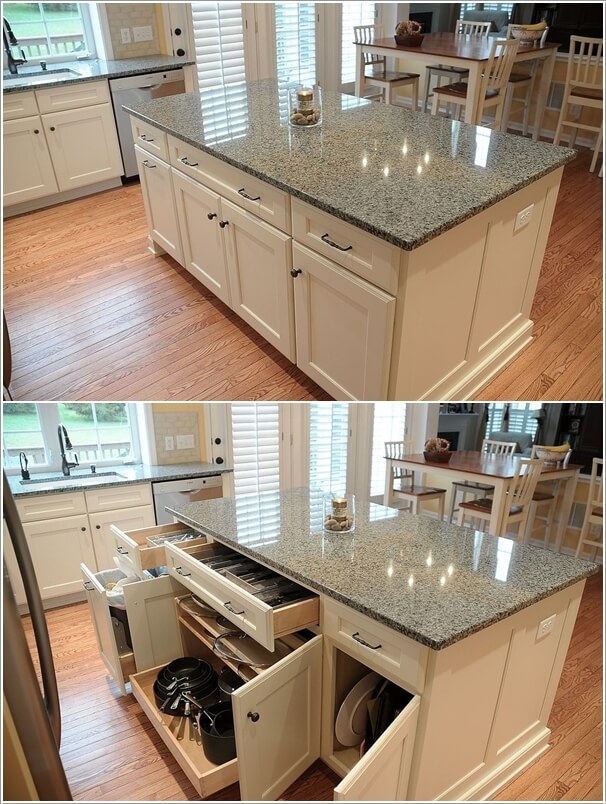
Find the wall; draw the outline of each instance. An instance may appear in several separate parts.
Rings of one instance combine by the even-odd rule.
[[[210,461],[208,440],[206,434],[204,412],[204,405],[200,403],[152,403],[152,411],[157,463],[161,465],[202,461]],[[177,449],[177,439],[178,435],[194,435],[194,447],[190,449]],[[165,447],[165,439],[168,435],[173,437],[175,449],[168,451]]]
[[[113,59],[132,58],[162,53],[166,52],[164,45],[164,34],[162,22],[161,4],[141,2],[143,3],[106,3],[105,8],[113,53]],[[152,26],[152,39],[144,42],[134,42],[133,26]],[[130,44],[121,44],[121,28],[129,28],[131,39]]]

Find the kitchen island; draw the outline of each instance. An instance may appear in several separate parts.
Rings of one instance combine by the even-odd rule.
[[[532,339],[530,314],[564,164],[574,158],[574,151],[336,93],[324,92],[322,124],[314,128],[289,126],[286,92],[268,80],[161,99],[128,107],[141,163],[142,186],[153,253],[168,252],[271,343],[337,399],[413,399],[469,397]]]
[[[322,532],[322,495],[302,488],[277,493],[229,498],[188,505],[172,511],[178,519],[209,537],[303,585],[320,596],[319,643],[314,640],[300,650],[322,655],[322,701],[299,689],[303,706],[309,707],[305,761],[308,765],[319,756],[344,779],[335,796],[352,800],[474,800],[488,798],[549,747],[548,721],[586,578],[600,569],[597,565],[376,505],[358,502],[355,531],[351,535]],[[359,680],[370,668],[411,694],[411,702],[365,755],[339,744],[334,725],[349,682]],[[251,614],[255,597],[226,581],[221,588],[194,556],[174,545],[166,546],[169,574],[247,633],[256,633]],[[238,760],[242,796],[272,798],[302,772],[302,761],[291,761],[295,776],[273,770],[284,787],[260,779],[252,764],[265,743],[262,730],[272,701],[263,687],[252,709],[247,699],[236,735],[248,748]],[[273,682],[292,660],[288,657],[272,667]],[[272,722],[283,740],[289,740],[288,725]],[[254,723],[246,713],[246,705],[260,715]],[[221,593],[230,599],[222,606]],[[256,747],[248,753],[250,739]]]

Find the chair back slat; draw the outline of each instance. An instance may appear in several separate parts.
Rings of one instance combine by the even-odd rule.
[[[384,36],[384,29],[382,25],[373,24],[353,26],[354,36],[355,43],[363,43],[370,44]],[[386,61],[386,57],[364,51],[363,53],[365,65],[385,65]]]
[[[489,456],[508,455],[512,455],[517,449],[517,442],[507,442],[488,439],[484,439],[482,443],[482,453]]]
[[[460,35],[483,36],[487,36],[492,26],[492,21],[482,22],[460,19],[458,19],[455,28],[455,34]]]
[[[509,486],[508,503],[508,507],[517,506],[525,507],[530,504],[540,476],[544,461],[536,459],[520,459],[515,471],[514,476]]]
[[[494,90],[498,92],[503,92],[508,82],[518,49],[519,45],[519,40],[514,39],[504,40],[498,39],[493,41],[490,56],[484,72],[482,89],[480,97],[484,97],[486,92],[490,90]]]
[[[401,459],[408,455],[412,454],[413,446],[413,442],[409,440],[410,441],[390,441],[384,442],[385,450],[385,458],[396,459]]]
[[[571,35],[567,70],[566,83],[585,88],[602,88],[601,61],[603,49],[603,39],[574,36]]]
[[[588,499],[592,507],[603,507],[603,459],[594,458],[592,464],[592,469]],[[598,475],[598,467],[602,467],[602,471]]]

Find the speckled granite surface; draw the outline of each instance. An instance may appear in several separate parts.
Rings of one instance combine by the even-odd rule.
[[[180,519],[244,553],[436,650],[447,646],[598,571],[599,565],[451,525],[356,500],[356,530],[351,536],[322,532],[322,495],[297,488],[286,492],[212,500],[171,510]]]
[[[69,79],[45,80],[41,83],[34,75],[28,85],[13,85],[11,79],[3,79],[2,86],[3,93],[16,93],[60,85],[65,85],[94,80],[101,78],[116,78],[146,73],[152,71],[175,69],[194,62],[177,59],[172,56],[157,55],[129,59],[115,60],[81,60],[48,64],[48,71],[66,68],[76,71],[80,74]],[[29,67],[25,65],[19,67],[19,76],[26,76],[31,72],[40,71],[39,65]]]
[[[80,470],[72,470],[69,479],[56,481],[51,480],[61,472],[43,473],[34,473],[30,465],[31,480],[49,478],[48,484],[44,482],[22,485],[20,475],[8,475],[9,485],[14,496],[18,497],[78,491],[93,487],[100,488],[138,483],[148,481],[164,481],[203,477],[214,474],[234,471],[223,465],[200,463],[177,464],[162,466],[121,464],[113,466],[99,466],[97,470],[99,477],[92,485],[88,480],[85,486],[78,478],[80,474],[90,474],[90,462],[86,462]],[[104,472],[116,471],[119,476],[102,477]]]
[[[575,151],[445,119],[335,93],[324,92],[322,125],[312,128],[289,127],[286,97],[271,80],[199,93],[162,98],[128,107],[129,112],[188,143],[202,149],[334,215],[410,251],[575,158]]]

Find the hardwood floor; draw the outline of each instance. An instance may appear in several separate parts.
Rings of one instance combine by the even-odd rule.
[[[112,800],[116,801],[153,800],[181,801],[198,799],[197,794],[144,715],[132,695],[120,697],[99,656],[85,603],[47,611],[62,706],[63,732],[61,754],[74,799],[82,801]],[[603,578],[601,573],[588,579],[549,724],[552,730],[551,749],[499,793],[496,800],[603,801],[602,788],[602,636]],[[338,779],[323,763],[317,762],[282,796],[283,800],[332,800],[334,787]],[[214,795],[213,800],[238,800],[238,785],[233,785]],[[33,642],[30,618],[23,617],[24,624],[30,646]]]
[[[17,400],[179,400],[258,399],[303,400],[331,398],[169,257],[154,258],[147,250],[146,226],[139,184],[131,184],[112,191],[10,219],[4,222],[4,304],[12,345],[13,360],[12,395]],[[477,395],[478,400],[589,400],[602,398],[602,319],[601,315],[602,239],[602,181],[588,170],[591,153],[585,149],[565,170],[532,315],[535,325],[533,343]]]

